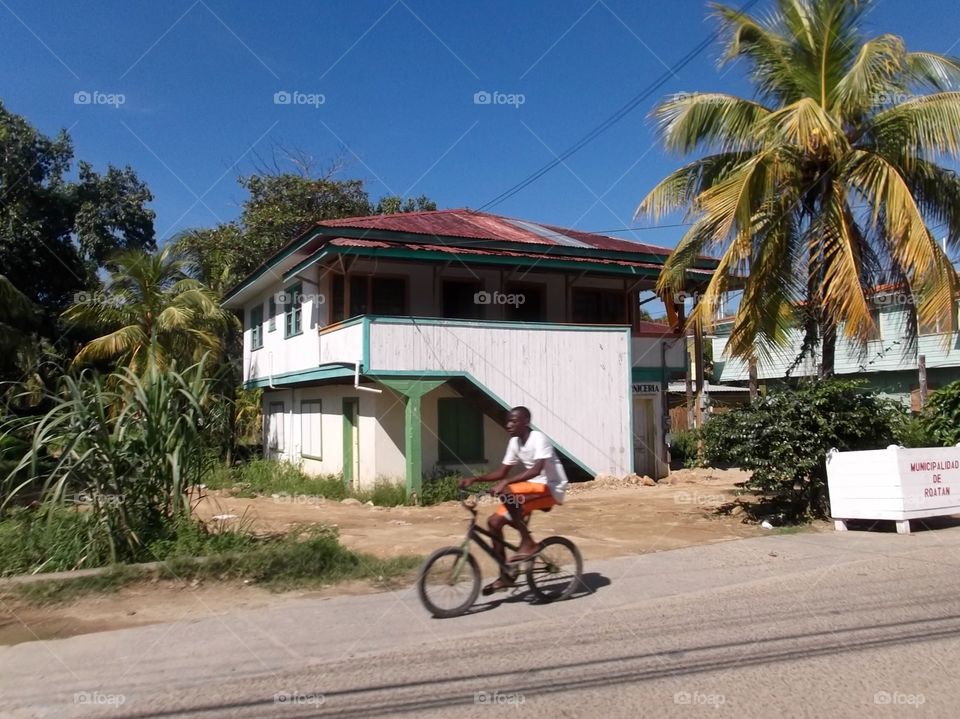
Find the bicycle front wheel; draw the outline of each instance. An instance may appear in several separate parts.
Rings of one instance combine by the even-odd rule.
[[[582,559],[578,549],[572,541],[560,536],[551,536],[541,542],[541,550],[531,562],[527,571],[527,584],[539,601],[548,602],[556,601],[569,597],[580,585],[582,570]]]
[[[434,617],[443,618],[458,616],[469,610],[478,597],[481,583],[481,573],[475,558],[461,547],[446,547],[433,552],[425,561],[418,578],[418,590],[421,601],[425,607]]]

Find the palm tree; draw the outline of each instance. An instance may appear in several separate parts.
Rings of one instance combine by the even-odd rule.
[[[207,354],[211,361],[219,357],[223,349],[223,338],[237,320],[220,306],[215,295],[199,281],[192,278],[190,264],[169,245],[156,254],[137,250],[124,251],[114,256],[111,265],[114,269],[103,292],[87,293],[63,314],[67,320],[108,330],[107,334],[88,342],[74,358],[75,365],[115,360],[139,374],[143,374],[151,365],[162,370],[175,361],[184,367],[199,361]]]
[[[767,354],[784,342],[791,327],[803,328],[805,353],[821,345],[824,374],[832,374],[838,332],[863,348],[876,326],[871,316],[870,289],[878,284],[896,283],[912,294],[918,311],[908,331],[915,338],[917,321],[957,329],[957,274],[932,232],[940,229],[952,248],[960,244],[960,178],[936,161],[960,156],[960,93],[952,91],[960,81],[960,60],[926,52],[907,52],[902,38],[887,34],[865,40],[860,28],[870,0],[776,0],[774,12],[759,20],[722,5],[713,5],[726,41],[723,61],[746,60],[757,96],[753,100],[720,93],[679,94],[668,98],[653,111],[665,149],[683,154],[699,151],[707,154],[667,176],[643,199],[636,214],[656,218],[684,208],[692,224],[661,272],[658,288],[665,294],[682,288],[685,274],[702,253],[719,256],[719,267],[690,318],[695,327],[708,324],[727,290],[743,287],[729,345],[732,355],[743,358]]]

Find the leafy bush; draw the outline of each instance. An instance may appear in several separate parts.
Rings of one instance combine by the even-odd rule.
[[[700,436],[699,430],[682,430],[672,435],[672,441],[670,447],[670,453],[671,463],[675,462],[685,467],[692,467],[696,466],[698,459],[698,443]]]
[[[825,457],[830,448],[846,451],[884,448],[894,441],[894,427],[904,412],[898,405],[871,392],[862,391],[860,382],[834,380],[805,384],[796,389],[784,389],[755,400],[749,405],[713,417],[703,429],[706,456],[709,462],[727,463],[753,471],[746,487],[772,500],[790,520],[826,516],[828,512]]]
[[[952,446],[960,442],[960,380],[933,392],[929,398],[926,406],[920,417],[919,423],[932,441],[931,446]]]
[[[458,499],[459,495],[459,488],[458,483],[461,478],[457,475],[447,475],[443,476],[424,477],[422,485],[421,505],[431,505]]]
[[[905,411],[899,417],[895,416],[892,424],[894,435],[895,443],[907,448],[915,448],[939,446],[940,442],[931,432],[923,417],[913,415]]]

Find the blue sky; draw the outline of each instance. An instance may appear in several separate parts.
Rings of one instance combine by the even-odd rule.
[[[428,195],[442,207],[480,207],[551,160],[632,98],[714,29],[704,0],[645,1],[601,0],[446,2],[439,0],[357,0],[353,2],[178,0],[151,3],[105,0],[94,3],[0,0],[0,99],[47,134],[69,128],[77,156],[102,169],[109,163],[132,166],[154,193],[158,238],[162,241],[183,228],[210,226],[236,217],[245,194],[234,181],[280,145],[300,149],[324,167],[339,156],[346,164],[339,177],[363,177],[374,200],[383,194]],[[680,161],[657,148],[648,114],[656,102],[652,97],[605,134],[534,184],[489,211],[593,231],[612,231],[636,225],[631,216],[640,198]],[[956,0],[878,0],[869,18],[869,32],[902,34],[911,48],[960,54],[960,30]],[[672,92],[715,89],[748,95],[740,65],[718,70],[716,44],[672,78],[654,97]],[[673,247],[683,229],[669,228],[614,234]],[[476,92],[503,93],[497,99],[515,104],[474,103]],[[275,94],[290,92],[290,104],[276,104]]]

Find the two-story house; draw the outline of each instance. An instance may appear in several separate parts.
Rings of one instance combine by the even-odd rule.
[[[247,387],[262,387],[266,455],[298,462],[310,473],[342,473],[346,481],[365,487],[379,480],[406,481],[409,490],[418,492],[422,477],[440,469],[467,471],[499,465],[508,439],[501,423],[509,406],[524,405],[532,411],[533,425],[548,435],[570,469],[590,475],[644,473],[659,477],[667,473],[665,431],[667,383],[686,375],[685,342],[675,326],[641,321],[639,295],[651,292],[669,249],[463,209],[322,221],[281,249],[226,295],[226,306],[244,314],[243,374]],[[707,281],[715,263],[706,259],[691,274],[691,288]]]
[[[916,323],[915,307],[911,296],[898,287],[886,286],[875,289],[871,296],[873,318],[876,329],[865,350],[841,336],[838,340],[835,359],[835,373],[839,376],[866,380],[869,387],[897,398],[918,408],[919,372],[920,357],[924,359],[929,390],[933,390],[960,378],[960,333],[950,334],[945,327],[917,324],[917,342],[910,343],[908,328],[910,322]],[[747,362],[727,356],[726,348],[733,319],[728,318],[718,321],[712,341],[716,381],[725,384],[744,384],[750,379]],[[797,329],[791,333],[788,345],[769,356],[758,358],[757,375],[759,381],[776,381],[784,378],[787,370],[794,364],[802,346],[802,333]],[[817,376],[820,359],[817,355],[804,358],[791,372],[792,377]]]

